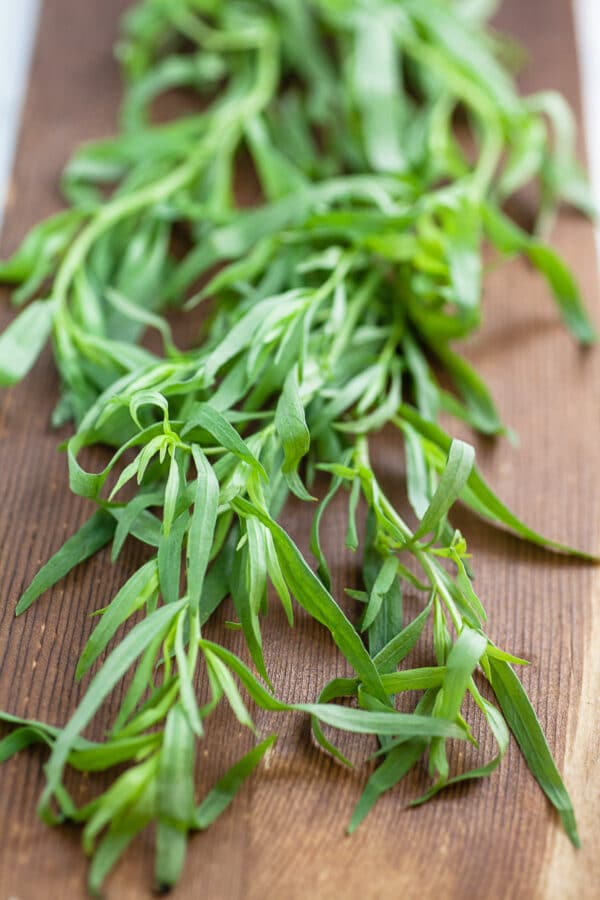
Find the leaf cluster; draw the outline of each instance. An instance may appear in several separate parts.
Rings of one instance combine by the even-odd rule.
[[[28,372],[50,336],[63,390],[52,421],[76,423],[67,451],[71,490],[95,506],[89,520],[38,573],[19,601],[20,614],[69,571],[110,543],[114,562],[128,539],[143,542],[151,555],[102,611],[78,661],[77,678],[91,677],[84,697],[64,729],[1,714],[14,729],[0,744],[0,759],[39,741],[51,749],[39,811],[45,820],[82,822],[84,848],[92,857],[89,886],[95,892],[136,833],[156,821],[156,881],[161,888],[175,884],[183,866],[187,837],[218,817],[275,741],[261,740],[197,805],[194,784],[197,749],[217,705],[225,701],[243,726],[257,732],[245,695],[269,713],[309,715],[316,740],[325,751],[349,763],[322,726],[378,737],[377,763],[348,826],[354,831],[378,799],[422,760],[432,780],[421,804],[454,782],[490,776],[505,754],[512,730],[533,773],[577,844],[574,812],[534,711],[513,668],[524,661],[496,647],[486,632],[486,612],[475,590],[467,543],[448,518],[458,499],[484,519],[552,550],[575,553],[528,528],[507,509],[475,468],[473,448],[447,434],[437,422],[444,411],[487,436],[506,433],[488,389],[455,344],[475,332],[481,319],[484,246],[500,257],[522,255],[545,277],[564,322],[582,344],[595,338],[572,274],[540,235],[560,198],[590,212],[585,182],[574,158],[571,113],[554,93],[520,97],[485,20],[489,4],[375,0],[177,0],[142,0],[126,14],[118,52],[126,79],[119,135],[80,147],[66,168],[62,184],[69,208],[33,229],[10,260],[0,265],[0,278],[15,285],[14,302],[24,307],[0,338],[0,384],[11,385]],[[324,685],[319,696],[294,705],[279,700],[265,661],[261,623],[275,598],[293,625],[295,603],[326,628],[353,674]],[[347,546],[362,560],[362,584],[347,587],[362,612],[354,624],[337,600],[320,532],[328,505],[338,492],[348,498]],[[369,457],[369,440],[387,425],[405,454],[407,494],[416,526],[411,527],[385,494]],[[497,743],[497,755],[467,771],[453,769],[449,741],[476,743],[466,710],[475,707]],[[104,794],[78,809],[64,786],[64,769],[96,771],[128,763]],[[247,648],[247,661],[203,637],[202,628],[229,595]],[[315,508],[310,542],[316,572],[279,521],[289,494]],[[211,308],[201,338],[190,350],[178,348],[165,315],[172,306],[187,310],[207,300]],[[539,229],[530,235],[507,216],[504,201],[535,178],[541,189]],[[127,672],[134,673],[105,741],[93,744],[81,735]],[[155,98],[176,88],[191,97],[191,113],[157,124],[152,115]],[[262,200],[251,208],[239,206],[234,185],[244,153],[256,174]],[[82,450],[106,444],[114,454],[100,473],[83,467]],[[415,667],[407,662],[417,643],[430,641],[430,665]],[[409,622],[402,602],[408,591],[422,597],[421,612]],[[151,352],[139,342],[148,329],[159,334],[162,352]],[[200,678],[209,700],[197,699]]]

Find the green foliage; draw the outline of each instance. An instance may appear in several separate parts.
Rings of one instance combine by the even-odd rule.
[[[81,822],[94,893],[139,830],[156,823],[156,886],[170,887],[181,873],[189,832],[210,826],[274,744],[274,736],[258,743],[195,805],[195,755],[217,703],[227,702],[248,736],[257,732],[243,694],[272,715],[307,714],[320,747],[348,763],[321,726],[379,737],[378,759],[349,825],[350,832],[422,757],[428,758],[432,784],[418,804],[456,781],[490,776],[507,750],[509,727],[573,842],[578,842],[573,809],[537,719],[511,664],[523,662],[494,646],[484,632],[486,612],[474,588],[466,541],[448,520],[456,500],[522,538],[563,553],[576,552],[532,531],[506,508],[475,468],[473,448],[447,434],[437,422],[443,410],[489,436],[506,432],[487,387],[454,345],[474,332],[480,322],[484,242],[501,255],[521,254],[545,277],[564,322],[582,344],[595,338],[572,275],[550,247],[517,226],[504,212],[504,201],[532,179],[541,185],[543,223],[561,197],[589,211],[583,179],[575,162],[569,110],[554,94],[520,98],[484,22],[489,3],[450,4],[444,0],[312,0],[302,4],[279,0],[142,0],[125,15],[118,53],[126,77],[120,135],[80,147],[62,176],[69,209],[36,227],[0,272],[24,307],[0,338],[0,384],[11,385],[29,372],[50,335],[63,390],[52,421],[76,423],[67,450],[71,490],[97,507],[88,521],[38,573],[16,607],[20,614],[73,568],[112,541],[113,561],[129,539],[151,547],[151,556],[102,610],[78,662],[76,678],[93,673],[82,700],[64,729],[0,713],[14,730],[0,742],[0,760],[38,742],[51,748],[40,811],[45,819]],[[294,602],[326,628],[353,674],[326,683],[315,702],[283,703],[271,684],[261,630],[272,587],[292,625]],[[347,545],[362,563],[363,581],[346,591],[362,608],[356,624],[337,601],[321,538],[329,504],[348,491]],[[419,524],[412,530],[385,495],[369,457],[369,438],[389,424],[405,448],[407,494]],[[498,746],[497,755],[468,771],[453,771],[448,741],[474,741],[465,718],[470,695]],[[230,594],[257,676],[243,660],[201,636],[202,627]],[[310,544],[317,573],[278,519],[288,494],[311,504],[311,490],[324,498],[315,506]],[[65,766],[95,772],[128,763],[92,804],[77,810],[63,786]],[[172,305],[187,309],[210,298],[210,312],[196,347],[181,352],[164,315]],[[105,741],[93,744],[80,735],[127,673],[132,677]],[[236,161],[245,149],[254,165],[264,200],[251,209],[236,206]],[[173,86],[190,92],[196,112],[152,125],[151,102]],[[101,473],[85,470],[81,451],[103,443],[114,455]],[[416,668],[404,664],[419,641],[428,640],[432,665]],[[473,155],[466,157],[455,122],[460,111],[473,137]],[[137,344],[146,328],[161,335],[162,356]],[[395,695],[419,693],[409,713],[395,711]],[[404,596],[420,597],[420,611],[407,622]],[[209,700],[198,704],[198,679],[205,677]],[[500,710],[479,691],[483,682],[493,691]],[[440,386],[440,373],[455,387],[451,393]],[[188,235],[184,255],[173,250]]]

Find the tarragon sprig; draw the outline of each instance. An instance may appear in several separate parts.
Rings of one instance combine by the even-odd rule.
[[[50,334],[64,390],[53,421],[76,420],[67,450],[71,490],[96,505],[92,517],[39,572],[17,605],[21,614],[74,566],[111,542],[113,561],[132,537],[147,545],[150,556],[102,611],[81,655],[75,677],[93,675],[82,701],[64,729],[3,714],[15,729],[0,745],[2,759],[38,740],[51,747],[40,811],[44,819],[82,822],[84,849],[93,856],[89,884],[95,891],[136,833],[156,821],[156,879],[161,888],[175,883],[183,866],[187,836],[217,818],[275,740],[260,741],[197,806],[194,787],[195,752],[217,704],[224,698],[242,725],[256,730],[238,685],[265,711],[310,715],[316,742],[347,763],[322,726],[378,736],[381,761],[368,781],[349,827],[355,829],[381,795],[424,758],[433,782],[420,803],[457,780],[490,776],[506,751],[509,727],[574,843],[578,841],[573,810],[532,707],[514,671],[523,661],[496,647],[486,634],[486,612],[474,589],[466,542],[447,517],[459,498],[479,515],[534,542],[565,553],[574,552],[533,532],[503,505],[475,468],[472,447],[449,436],[437,423],[443,410],[487,435],[505,432],[487,387],[454,346],[480,323],[484,242],[501,255],[523,254],[545,277],[568,327],[583,344],[595,338],[573,277],[546,243],[518,227],[502,210],[505,199],[534,177],[541,183],[543,221],[561,196],[587,210],[587,193],[573,155],[570,116],[555,95],[521,98],[496,57],[497,41],[483,24],[488,4],[367,0],[316,0],[303,4],[262,0],[145,0],[127,14],[119,50],[126,77],[121,135],[78,150],[62,178],[70,208],[34,229],[0,274],[19,286],[14,300],[28,304],[0,338],[0,382],[10,385],[28,372]],[[265,663],[261,625],[271,596],[278,597],[291,624],[295,602],[327,629],[353,674],[325,685],[315,702],[283,703]],[[347,587],[360,612],[356,626],[337,599],[319,531],[328,504],[338,491],[348,491],[347,546],[363,559],[363,584]],[[404,452],[412,526],[385,495],[369,456],[370,437],[385,426],[395,429]],[[461,711],[470,695],[499,746],[496,756],[469,771],[452,771],[447,740],[474,741]],[[180,351],[161,312],[171,304],[195,306],[210,298],[211,314],[197,347]],[[126,762],[130,766],[93,802],[78,810],[62,781],[66,765],[92,772]],[[229,594],[255,671],[223,645],[203,638],[202,627]],[[278,519],[289,494],[316,507],[311,537],[316,573]],[[94,744],[81,736],[105,699],[131,669],[133,676],[105,741]],[[156,96],[184,86],[194,100],[190,114],[154,126],[149,109]],[[237,159],[243,149],[251,160],[263,200],[247,210],[236,206]],[[114,448],[113,457],[101,473],[84,469],[81,451],[98,443]],[[431,623],[430,666],[399,670]],[[146,327],[159,331],[164,352],[159,357],[136,343]],[[402,591],[422,596],[421,612],[409,623],[403,614]],[[457,112],[464,115],[475,149],[470,157],[454,125]],[[409,713],[395,710],[396,695],[417,691],[422,695]],[[455,390],[440,386],[442,370]],[[553,145],[545,114],[556,131]]]

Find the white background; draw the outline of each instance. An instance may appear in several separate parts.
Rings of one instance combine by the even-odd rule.
[[[575,20],[579,54],[579,62],[582,84],[583,104],[589,171],[596,203],[600,205],[600,116],[598,115],[600,94],[600,0],[574,0]],[[600,262],[600,225],[596,232],[596,243],[598,256]]]
[[[0,0],[0,229],[2,223],[7,187],[13,162],[20,115],[34,42],[40,4],[40,0]]]
[[[6,192],[14,157],[20,116],[35,37],[40,0],[0,0],[0,224],[1,228]],[[600,205],[600,116],[598,112],[600,97],[600,0],[574,0],[579,50],[590,174],[597,201]],[[600,252],[600,236],[598,243]]]

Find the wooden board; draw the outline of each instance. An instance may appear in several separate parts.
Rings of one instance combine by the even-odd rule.
[[[461,513],[460,522],[475,555],[478,589],[490,612],[491,636],[534,664],[522,675],[575,798],[585,849],[573,852],[513,744],[501,770],[483,783],[453,790],[424,807],[406,812],[405,803],[424,782],[421,773],[382,800],[363,828],[350,840],[343,832],[367,771],[345,772],[312,748],[307,723],[299,718],[278,722],[259,715],[260,730],[283,729],[276,751],[214,828],[193,839],[176,900],[202,895],[215,900],[374,898],[592,898],[598,896],[600,847],[595,819],[600,794],[597,721],[600,690],[598,577],[592,569],[544,554]],[[560,540],[597,550],[600,518],[600,349],[582,354],[566,335],[539,279],[520,262],[493,271],[487,282],[484,328],[468,352],[492,387],[503,416],[521,438],[517,450],[504,442],[478,446],[482,467],[501,496],[533,526]],[[64,457],[56,452],[57,436],[48,426],[48,413],[58,388],[48,353],[24,384],[0,396],[0,708],[63,723],[82,693],[72,682],[76,659],[91,625],[87,614],[105,603],[139,559],[134,548],[113,568],[104,555],[71,576],[21,620],[12,618],[16,598],[37,567],[86,516],[86,503],[69,495]],[[6,254],[34,221],[60,207],[56,177],[76,142],[114,131],[119,85],[111,50],[124,0],[82,3],[77,0],[45,0],[2,246]],[[84,897],[85,863],[75,829],[49,830],[35,820],[34,809],[41,789],[43,753],[30,752],[0,767],[0,898]],[[532,60],[521,81],[526,90],[557,87],[579,111],[579,91],[571,12],[568,0],[507,0],[499,21],[527,46]],[[301,616],[293,633],[276,614],[268,620],[266,644],[277,690],[292,699],[312,698],[327,678],[343,671],[324,631]],[[576,216],[565,212],[552,239],[576,271],[590,303],[597,306],[595,258],[591,226]],[[107,884],[107,897],[123,900],[147,896],[152,888],[151,834],[138,840]],[[245,747],[248,740],[226,714],[216,721],[200,761],[199,788],[207,787]],[[402,503],[400,462],[394,440],[385,438],[377,444],[377,459],[386,483]],[[336,550],[342,512],[335,509],[328,528],[338,584],[352,582],[352,561]],[[105,784],[104,779],[72,780],[76,800]],[[308,514],[299,510],[286,521],[297,536],[307,532]],[[1,304],[0,327],[11,318],[5,303]],[[480,754],[490,756],[494,747],[484,738]],[[349,741],[348,746],[358,753],[361,741]]]

